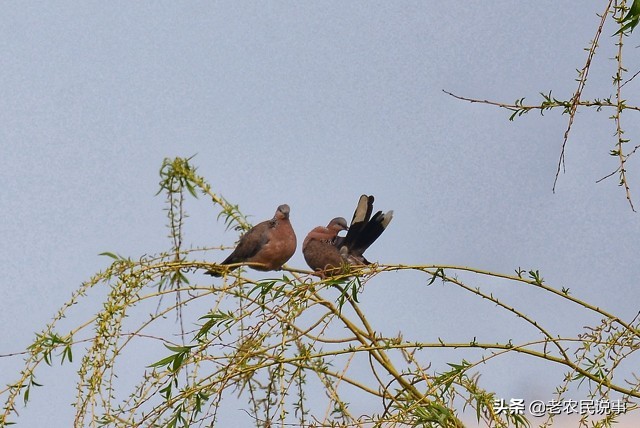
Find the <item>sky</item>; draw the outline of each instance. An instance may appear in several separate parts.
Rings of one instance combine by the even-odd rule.
[[[533,103],[550,90],[561,99],[570,97],[604,5],[598,2],[540,0],[533,2],[331,2],[37,2],[0,4],[0,179],[1,235],[0,326],[0,355],[23,350],[83,281],[110,263],[98,253],[110,251],[135,258],[169,249],[163,198],[157,195],[160,165],[165,157],[189,157],[214,190],[236,205],[255,223],[271,217],[279,204],[288,203],[299,244],[310,229],[340,215],[349,219],[361,193],[376,195],[375,209],[394,210],[394,220],[366,257],[387,264],[457,265],[511,274],[519,267],[540,270],[547,282],[631,321],[638,311],[638,214],[631,211],[616,178],[594,183],[618,167],[610,153],[615,128],[607,112],[579,112],[566,148],[566,172],[560,174],[555,193],[551,191],[568,117],[557,112],[531,113],[511,122],[507,111],[457,100],[443,92],[510,103],[522,97]],[[527,333],[510,315],[451,285],[426,287],[418,276],[392,273],[369,283],[360,300],[380,330],[391,335],[403,330],[418,340],[497,341]],[[556,334],[574,334],[593,319],[538,292],[468,276],[470,283],[499,291],[509,301],[544,319]],[[523,396],[549,399],[562,374],[521,360],[498,363],[487,371],[487,385],[507,398]],[[44,421],[67,427],[73,414],[73,378],[56,367],[41,374],[45,387],[21,413],[21,426],[38,426]],[[238,235],[216,223],[217,209],[204,198],[187,202],[186,242],[194,246],[233,245]],[[606,28],[583,95],[603,98],[613,95],[613,27]],[[0,358],[0,379],[4,385],[16,378],[21,358]],[[632,194],[640,209],[640,166],[633,156],[627,166]],[[633,145],[638,134],[638,119],[627,113],[622,122]],[[625,63],[632,75],[640,66],[630,46]],[[77,317],[84,319],[101,304],[90,298]],[[288,265],[305,269],[300,247]],[[627,84],[630,101],[640,82]],[[223,254],[211,253],[211,261],[222,260]],[[635,33],[629,45],[638,46]]]

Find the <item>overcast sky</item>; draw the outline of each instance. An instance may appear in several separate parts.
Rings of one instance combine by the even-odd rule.
[[[534,103],[544,91],[569,99],[576,85],[576,69],[582,67],[604,5],[595,1],[535,1],[395,2],[29,2],[0,4],[0,202],[2,210],[0,257],[3,274],[0,284],[0,354],[23,350],[79,285],[110,262],[97,254],[107,250],[135,258],[169,249],[162,197],[156,197],[162,158],[188,155],[213,187],[257,222],[271,217],[279,204],[288,203],[299,244],[310,229],[337,216],[350,217],[360,194],[374,194],[377,209],[396,211],[392,224],[366,256],[382,263],[461,265],[510,274],[518,267],[539,269],[547,282],[630,320],[638,312],[638,214],[631,212],[615,177],[596,185],[595,181],[618,167],[612,156],[614,125],[606,113],[579,113],[566,152],[566,174],[561,174],[555,195],[551,190],[567,118],[558,112],[532,113],[510,123],[508,111],[455,100],[442,92],[443,88],[463,96],[511,102],[522,97]],[[451,285],[424,287],[424,278],[393,273],[370,282],[361,300],[379,330],[391,335],[404,330],[413,340],[498,341],[520,336],[517,320],[488,303]],[[498,362],[485,384],[506,398],[524,396],[549,400],[563,373],[542,365],[528,367],[528,360]],[[47,388],[37,390],[19,422],[25,426],[69,426],[74,398],[73,375],[61,380],[57,366],[38,375]],[[511,303],[547,320],[554,334],[575,334],[594,320],[567,306],[550,305],[548,296],[509,285],[496,286]],[[238,235],[215,224],[217,212],[207,199],[188,201],[187,245],[232,245]],[[596,56],[585,97],[612,96],[612,26],[602,35],[602,55]],[[636,205],[640,209],[640,163],[633,157],[627,167]],[[3,385],[16,379],[20,358],[1,358],[0,372]],[[628,138],[638,138],[637,116],[623,117]],[[626,64],[632,74],[639,69],[630,47]],[[300,249],[288,264],[306,268]],[[639,80],[625,87],[637,95]],[[211,261],[221,260],[225,254],[211,253]],[[491,286],[470,276],[471,284]],[[86,315],[101,304],[93,300]],[[538,337],[528,329],[524,337]]]

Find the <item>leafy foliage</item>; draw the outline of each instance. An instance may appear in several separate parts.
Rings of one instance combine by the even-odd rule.
[[[571,133],[573,124],[579,109],[592,108],[599,112],[606,109],[613,113],[608,117],[615,123],[614,148],[607,151],[617,161],[617,167],[610,173],[596,181],[600,182],[617,174],[619,186],[625,190],[625,195],[632,210],[635,211],[628,182],[626,165],[628,160],[639,149],[640,145],[629,148],[630,139],[624,137],[625,131],[622,125],[623,113],[628,115],[640,111],[640,106],[628,103],[628,97],[635,98],[638,91],[629,93],[624,87],[631,82],[640,74],[640,69],[628,78],[628,71],[623,64],[623,56],[626,40],[630,36],[640,20],[640,0],[634,0],[630,7],[626,0],[610,0],[605,2],[606,6],[600,17],[600,21],[593,38],[586,49],[587,55],[584,66],[577,70],[577,86],[569,98],[554,97],[551,90],[540,92],[541,99],[538,103],[526,104],[524,96],[511,103],[464,97],[446,91],[442,91],[455,98],[473,103],[478,103],[490,105],[505,109],[510,112],[509,120],[511,121],[532,111],[539,111],[542,116],[546,111],[557,110],[568,117],[568,123],[563,138],[553,188],[554,192],[560,172],[564,170],[565,160],[565,149]],[[588,77],[596,52],[601,44],[600,40],[607,22],[617,26],[618,30],[612,35],[616,38],[613,42],[617,50],[614,60],[615,64],[612,78],[614,93],[600,98],[584,99],[582,95],[587,83]],[[610,91],[604,88],[604,92]]]
[[[627,322],[547,284],[538,269],[517,269],[514,276],[454,266],[370,266],[321,280],[310,272],[288,268],[280,277],[255,281],[238,272],[225,276],[219,284],[202,284],[204,271],[213,264],[194,258],[208,249],[182,249],[185,195],[207,194],[221,210],[225,223],[245,228],[246,222],[235,206],[213,193],[188,160],[179,158],[163,162],[161,189],[167,194],[171,251],[134,260],[106,251],[112,265],[83,284],[27,349],[25,365],[17,380],[1,391],[5,401],[0,426],[9,426],[17,419],[17,399],[27,404],[35,387],[44,388],[34,380],[43,363],[51,367],[55,361],[71,363],[75,354],[82,355],[78,371],[75,426],[135,426],[190,427],[215,425],[222,412],[237,408],[239,399],[256,426],[265,427],[278,423],[302,426],[388,426],[461,427],[468,408],[477,422],[492,426],[528,427],[531,423],[525,414],[497,411],[495,393],[485,389],[480,382],[480,366],[508,355],[534,358],[565,367],[567,373],[556,394],[560,400],[573,383],[587,390],[589,397],[607,399],[614,393],[624,396],[627,412],[634,411],[640,394],[640,382],[635,374],[622,374],[614,383],[614,375],[640,347],[640,321]],[[425,285],[456,286],[492,304],[538,330],[540,340],[482,343],[474,337],[467,342],[429,341],[383,336],[371,323],[358,301],[369,280],[390,272],[418,272],[426,276]],[[463,273],[528,286],[598,315],[603,321],[574,338],[556,336],[523,311],[458,278]],[[100,286],[110,289],[101,309],[93,318],[64,335],[56,332],[57,323],[85,298],[88,290]],[[130,350],[144,343],[145,355],[158,355],[137,368],[138,377],[120,381],[118,366],[133,371]],[[461,362],[449,362],[444,370],[432,369],[428,349],[462,352]],[[611,413],[593,424],[610,427],[620,415]],[[129,315],[146,307],[156,308],[146,319]],[[353,403],[368,403],[369,413],[354,413]],[[474,351],[481,351],[480,358],[470,359]]]
[[[580,426],[613,427],[622,414],[637,411],[640,394],[640,378],[633,358],[640,347],[640,317],[628,321],[572,295],[567,287],[555,288],[547,282],[537,268],[519,268],[511,275],[458,266],[372,265],[362,269],[348,269],[333,278],[319,279],[311,272],[287,268],[283,276],[255,281],[238,271],[215,284],[203,283],[202,271],[218,267],[202,259],[212,248],[185,248],[183,230],[187,217],[185,203],[203,196],[212,202],[227,230],[248,230],[250,225],[238,207],[214,192],[188,158],[165,159],[160,169],[159,194],[165,195],[169,250],[155,255],[129,258],[110,251],[102,253],[112,264],[81,285],[24,352],[2,356],[6,358],[24,355],[24,365],[16,380],[0,390],[4,404],[0,417],[0,428],[18,422],[20,402],[26,407],[33,394],[47,389],[35,380],[38,373],[59,363],[78,365],[74,426],[127,427],[180,427],[215,426],[224,412],[243,407],[256,426],[386,426],[462,427],[469,414],[477,423],[497,427],[529,427],[532,419],[522,413],[501,411],[496,395],[481,383],[482,367],[506,357],[537,360],[566,370],[554,392],[558,403],[573,389],[581,389],[591,400],[619,400],[621,410],[600,415],[583,414]],[[360,306],[359,297],[369,281],[391,272],[424,274],[426,286],[456,287],[535,329],[537,340],[512,339],[482,342],[473,336],[462,342],[382,335]],[[640,73],[625,79],[626,70],[622,65],[623,46],[640,21],[640,0],[628,1],[609,1],[588,51],[585,64],[578,72],[578,86],[569,99],[552,95],[551,91],[540,92],[541,102],[527,105],[524,97],[510,104],[452,96],[508,109],[511,121],[531,111],[559,110],[570,117],[557,167],[560,172],[572,123],[579,108],[609,109],[616,128],[614,147],[608,153],[618,161],[616,172],[632,208],[625,163],[640,146],[628,150],[621,123],[622,112],[640,111],[623,97],[623,88]],[[601,320],[574,337],[560,337],[525,311],[475,284],[487,281],[532,288],[547,298],[578,307]],[[612,16],[618,27],[616,69],[613,78],[615,94],[591,100],[581,98],[604,26]],[[96,315],[61,334],[61,319],[73,319],[73,309],[84,302],[90,290],[102,288],[108,291]],[[455,360],[434,367],[432,355],[441,350],[453,351]],[[136,366],[135,359],[141,348],[150,360]],[[550,427],[556,414],[550,412],[540,423]]]

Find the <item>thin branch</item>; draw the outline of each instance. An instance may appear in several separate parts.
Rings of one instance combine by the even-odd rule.
[[[565,131],[559,160],[552,189],[554,193],[561,168],[564,166],[565,152],[566,145],[573,122],[574,121],[577,108],[580,102],[581,95],[586,83],[591,63],[597,49],[599,40],[603,30],[606,21],[614,0],[610,0],[601,16],[601,20],[590,47],[586,62],[579,74],[579,81],[578,86],[571,100],[571,105],[569,111],[569,122],[566,131]]]
[[[630,189],[628,184],[625,165],[627,156],[624,153],[623,144],[627,142],[623,137],[624,132],[621,123],[621,117],[624,106],[621,89],[622,75],[625,69],[623,68],[622,58],[624,34],[620,32],[617,43],[618,49],[616,56],[617,66],[617,72],[614,78],[614,82],[616,86],[616,97],[617,105],[615,113],[613,117],[616,125],[617,149],[617,153],[620,164],[619,169],[620,185],[624,186],[626,197],[631,208],[635,213],[635,209],[631,198]],[[619,9],[622,13],[624,9]]]

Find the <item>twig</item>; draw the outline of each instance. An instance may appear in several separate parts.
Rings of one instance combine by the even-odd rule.
[[[588,74],[593,57],[598,46],[598,42],[608,15],[614,0],[610,0],[602,14],[601,21],[590,47],[585,65],[579,73],[580,77],[578,86],[571,100],[571,105],[569,111],[569,122],[566,130],[564,136],[557,168],[552,189],[554,193],[561,168],[564,169],[565,150],[569,135],[575,116],[582,92],[586,84]]]

